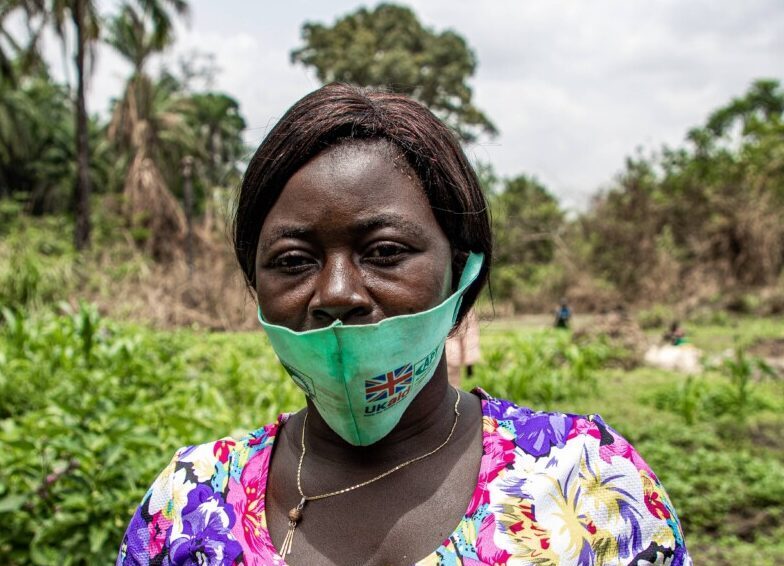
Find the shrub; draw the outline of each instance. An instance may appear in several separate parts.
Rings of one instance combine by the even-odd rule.
[[[279,410],[292,409],[302,401],[298,390],[283,374],[260,334],[234,336],[235,347],[228,352],[221,336],[213,340],[182,333],[161,333],[108,323],[100,318],[94,308],[84,305],[76,311],[59,314],[47,313],[34,317],[5,310],[7,324],[0,326],[0,420],[0,513],[4,527],[0,532],[0,563],[7,566],[26,564],[105,564],[113,562],[125,527],[148,486],[179,446],[244,433],[273,420]]]
[[[66,299],[67,290],[73,286],[77,278],[76,257],[70,244],[70,239],[52,238],[53,233],[71,232],[66,223],[54,217],[40,221],[40,225],[31,225],[13,230],[8,235],[4,235],[0,247],[0,305],[12,308],[27,307],[37,307]]]
[[[662,328],[672,323],[677,317],[673,308],[666,305],[657,304],[649,308],[639,311],[636,317],[639,324],[642,329],[651,329]]]

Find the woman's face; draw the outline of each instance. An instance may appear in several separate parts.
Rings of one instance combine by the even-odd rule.
[[[384,141],[343,145],[326,150],[310,161],[290,178],[262,226],[256,262],[257,294],[262,313],[268,322],[301,331],[325,327],[338,318],[346,324],[369,324],[397,315],[419,312],[437,305],[451,293],[451,249],[414,174],[409,172],[402,157],[396,159],[394,151]]]

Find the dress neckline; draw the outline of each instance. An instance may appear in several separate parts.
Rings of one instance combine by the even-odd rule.
[[[482,455],[474,489],[465,512],[456,526],[447,536],[434,551],[412,563],[412,566],[426,562],[448,551],[447,546],[454,535],[458,534],[464,523],[470,515],[474,501],[483,496],[488,489],[486,483],[481,481],[492,463],[491,453],[484,448],[487,437],[484,425],[482,423]],[[271,535],[267,526],[266,503],[267,486],[269,479],[269,468],[271,464],[271,455],[281,427],[290,418],[290,413],[281,413],[274,424],[274,428],[271,432],[272,441],[264,449],[271,451],[266,463],[265,478],[262,487],[265,502],[261,514],[262,524],[264,525],[259,534],[265,545],[272,553],[275,566],[289,566],[284,557],[280,555],[272,540]],[[482,421],[486,416],[486,407],[490,398],[488,394],[477,386],[470,392],[479,397],[481,404]]]

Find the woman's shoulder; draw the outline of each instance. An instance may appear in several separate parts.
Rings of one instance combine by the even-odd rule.
[[[499,545],[497,551],[514,557],[549,558],[557,563],[575,550],[603,564],[690,564],[677,514],[657,476],[627,440],[598,416],[533,410],[502,399],[497,399],[480,390],[475,390],[483,404],[484,453],[487,461],[483,467],[484,492],[481,499],[496,522],[494,541]]]
[[[216,493],[224,491],[230,478],[239,480],[249,461],[270,451],[281,425],[288,419],[289,414],[281,414],[277,420],[241,436],[229,436],[196,445],[184,446],[176,451],[170,463],[160,476],[165,476],[167,471],[182,482],[197,485],[208,483]]]
[[[550,455],[552,451],[562,449],[569,445],[585,447],[586,443],[600,447],[605,447],[605,458],[611,454],[625,457],[631,460],[635,466],[652,474],[652,470],[648,467],[625,438],[609,425],[597,414],[584,415],[552,411],[539,411],[518,405],[511,401],[493,397],[478,387],[475,391],[482,401],[485,429],[501,429],[506,435],[514,438],[515,444],[527,454],[535,458],[541,458]]]
[[[263,499],[271,450],[280,427],[289,417],[284,413],[274,422],[238,438],[227,437],[214,441],[180,448],[150,487],[136,511],[126,532],[117,561],[117,565],[154,563],[162,556],[177,558],[170,563],[185,563],[207,547],[220,549],[221,554],[235,557],[247,550],[248,524],[262,524]],[[267,544],[252,537],[255,551],[265,550]]]

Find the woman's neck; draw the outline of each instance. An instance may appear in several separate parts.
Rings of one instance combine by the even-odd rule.
[[[448,384],[445,360],[443,356],[432,378],[412,401],[395,427],[388,435],[370,446],[354,446],[346,442],[327,425],[311,402],[308,402],[308,414],[305,440],[308,459],[312,462],[320,460],[327,465],[345,465],[356,471],[390,467],[428,451],[444,441],[455,419],[454,408],[457,394]],[[295,434],[298,449],[302,431],[301,426],[290,432]]]

